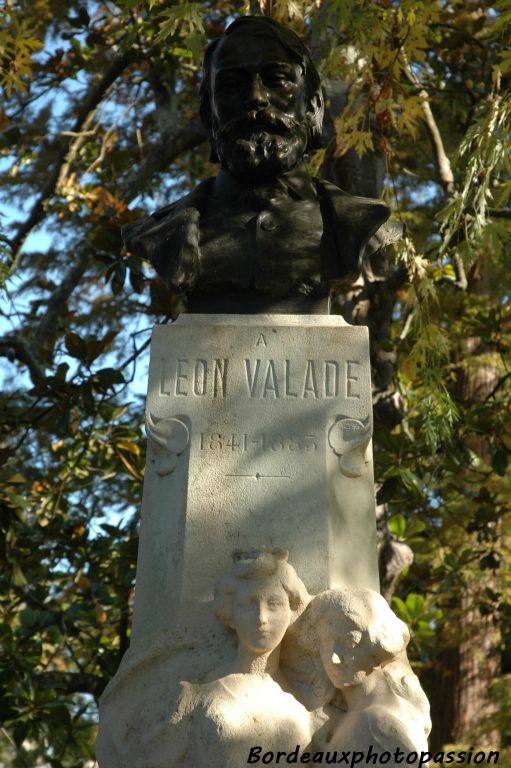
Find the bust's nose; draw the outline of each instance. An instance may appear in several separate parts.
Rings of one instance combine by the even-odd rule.
[[[262,108],[268,106],[269,102],[265,87],[261,80],[260,76],[256,74],[252,77],[248,94],[244,105],[246,110]]]

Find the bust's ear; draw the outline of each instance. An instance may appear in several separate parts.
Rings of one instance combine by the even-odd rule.
[[[319,87],[310,98],[308,104],[309,138],[309,149],[319,149],[322,145],[322,128],[324,112],[324,98],[322,89]]]

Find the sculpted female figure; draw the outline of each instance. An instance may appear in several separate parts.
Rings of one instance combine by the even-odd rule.
[[[302,661],[302,669],[307,668],[307,656],[314,668],[314,657],[319,653],[323,670],[331,686],[329,695],[327,681],[314,681],[318,690],[323,690],[328,698],[326,713],[330,716],[327,723],[316,735],[315,741],[317,750],[367,750],[370,745],[379,753],[389,751],[392,757],[388,765],[392,766],[395,753],[398,749],[406,753],[426,751],[430,725],[428,701],[406,657],[406,647],[409,640],[409,632],[405,624],[397,618],[381,595],[369,589],[350,588],[327,591],[314,598],[292,632],[296,667],[296,650]]]
[[[210,766],[214,768],[238,768],[246,763],[251,747],[264,744],[264,750],[283,750],[289,752],[298,744],[306,746],[311,738],[309,713],[290,693],[285,692],[286,682],[280,668],[280,643],[289,626],[305,608],[310,598],[293,568],[287,562],[287,551],[275,550],[239,555],[229,573],[221,579],[217,586],[215,600],[217,617],[236,632],[238,639],[237,655],[232,661],[215,670],[204,684],[182,682],[178,703],[168,722],[167,735],[159,747],[158,756],[152,751],[151,767],[157,768]]]

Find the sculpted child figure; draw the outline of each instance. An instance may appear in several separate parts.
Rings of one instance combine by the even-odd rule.
[[[148,736],[146,743],[151,759],[151,768],[189,768],[208,765],[212,768],[238,768],[246,763],[250,748],[258,744],[265,744],[265,749],[291,751],[298,744],[307,745],[311,738],[310,714],[292,695],[284,690],[288,686],[280,668],[280,647],[282,639],[289,626],[305,608],[310,598],[303,584],[287,561],[288,553],[282,549],[238,554],[231,570],[217,584],[215,599],[217,617],[236,632],[238,640],[237,656],[213,672],[206,683],[181,682],[178,702],[165,727]]]
[[[367,750],[370,745],[379,753],[390,751],[392,758],[388,765],[395,765],[392,760],[398,748],[405,753],[427,751],[427,735],[431,727],[428,701],[405,655],[410,633],[405,624],[397,618],[381,595],[369,589],[351,588],[326,591],[315,597],[293,629],[285,651],[295,668],[301,668],[302,684],[308,667],[313,672],[307,681],[329,702],[325,708],[330,720],[315,736],[316,750]],[[321,673],[316,663],[318,652],[321,660]]]

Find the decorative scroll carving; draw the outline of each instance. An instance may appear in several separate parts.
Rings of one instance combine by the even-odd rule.
[[[348,477],[355,478],[364,474],[368,460],[366,453],[372,433],[372,421],[370,415],[363,421],[340,415],[330,429],[328,435],[328,441],[330,446],[339,459],[339,464],[341,472]]]
[[[188,427],[183,421],[176,417],[157,419],[150,412],[146,410],[146,430],[154,451],[154,458],[157,474],[163,476],[170,474],[175,468],[179,457],[184,451],[189,443],[190,436]]]

